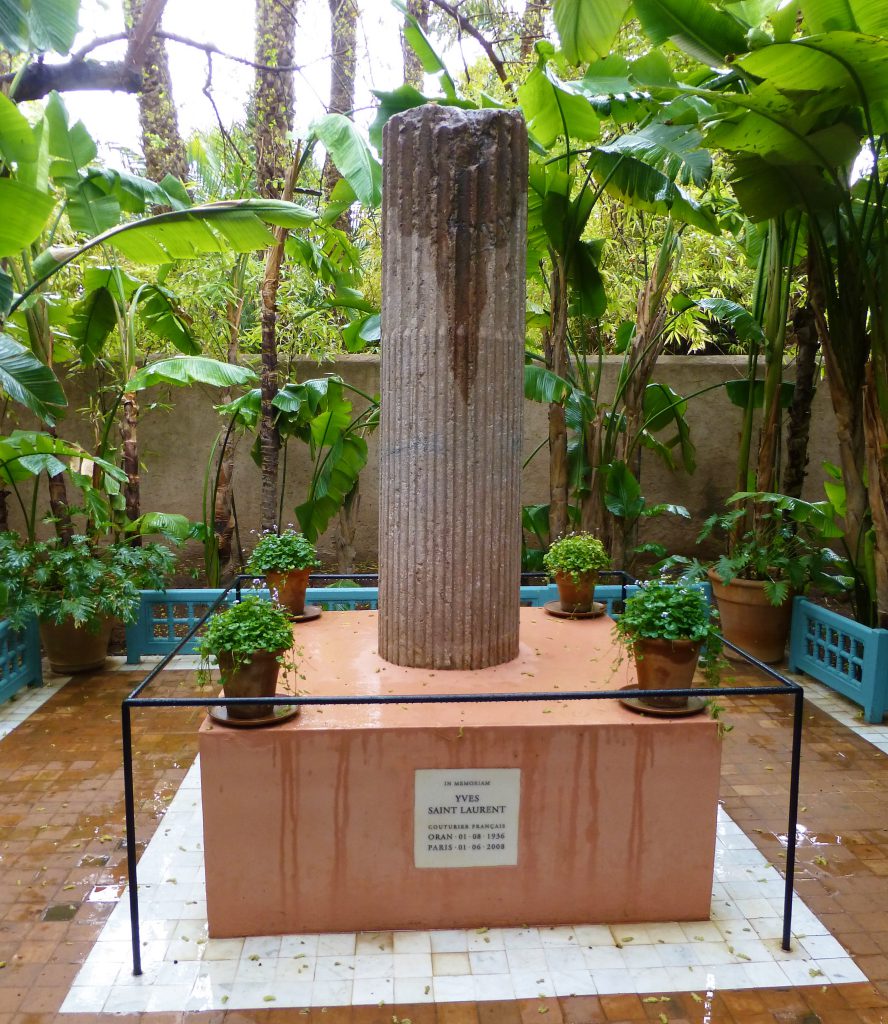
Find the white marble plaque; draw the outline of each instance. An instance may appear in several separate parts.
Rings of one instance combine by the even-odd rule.
[[[518,833],[520,798],[520,769],[505,769],[420,769],[415,771],[414,864],[418,868],[453,868],[518,865]]]

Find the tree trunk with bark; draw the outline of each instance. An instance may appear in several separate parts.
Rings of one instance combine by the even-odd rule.
[[[234,472],[235,456],[240,438],[238,434],[233,431],[226,434],[226,440],[218,457],[213,529],[216,538],[218,570],[220,581],[231,560],[235,522],[234,511]],[[237,261],[235,272],[235,296],[228,300],[226,311],[229,338],[226,357],[228,362],[237,365],[239,357],[239,333],[244,302],[243,281],[244,257]],[[222,404],[229,404],[233,396],[231,388],[226,388],[222,395]]]
[[[876,378],[877,368],[876,360],[872,359],[866,366],[867,378],[863,393],[863,407],[866,463],[869,499],[875,538],[874,550],[876,618],[874,625],[888,630],[888,431],[885,418],[879,404]]]
[[[796,376],[793,396],[788,412],[788,425],[785,463],[781,488],[782,493],[800,499],[807,471],[808,459],[808,445],[812,405],[816,390],[817,360],[819,344],[814,313],[809,303],[795,312],[793,319],[793,328],[796,345]]]
[[[159,27],[164,4],[147,0],[123,0],[127,29],[132,33],[138,33],[142,38],[141,88],[138,94],[139,114],[147,177],[159,182],[168,172],[183,181],[187,178],[188,166],[185,147],[180,133],[176,108],[173,98],[168,58],[164,41],[153,34],[154,27]]]
[[[141,513],[140,508],[140,471],[138,441],[138,422],[139,408],[135,392],[125,392],[121,402],[122,419],[121,424],[122,454],[122,467],[127,476],[127,482],[124,487],[125,511],[127,519],[131,522],[137,519]],[[141,543],[138,537],[132,541],[136,544]]]
[[[336,547],[338,572],[342,574],[349,574],[354,572],[356,554],[354,544],[360,506],[360,480],[358,479],[345,498],[338,514],[338,528],[334,542]]]
[[[548,0],[527,0],[521,22],[520,58],[522,63],[528,61],[533,54],[535,44],[543,37],[545,14],[550,5]]]
[[[402,49],[404,68],[404,82],[420,90],[423,86],[424,74],[421,62],[404,37],[402,35]],[[429,0],[407,0],[407,8],[410,13],[417,21],[424,31],[428,29]]]
[[[329,0],[331,23],[331,75],[329,112],[351,116],[354,106],[356,59],[357,19],[358,15],[357,0]],[[327,155],[324,166],[323,181],[325,194],[329,197],[342,175]],[[350,229],[348,210],[344,211],[335,222],[335,227],[347,233]]]
[[[292,127],[294,103],[294,80],[292,71],[270,70],[259,68],[256,72],[252,114],[256,165],[257,191],[265,198],[281,198],[291,148],[287,139],[287,133]],[[256,0],[256,34],[255,57],[256,63],[276,67],[293,65],[296,16],[299,0]]]
[[[569,471],[567,449],[567,433],[565,407],[559,403],[550,403],[548,412],[549,470],[550,489],[549,500],[549,543],[553,543],[568,532],[568,497]],[[569,367],[567,347],[567,284],[562,256],[551,250],[552,269],[550,283],[550,323],[544,334],[544,355],[547,369],[563,378],[567,378]]]
[[[276,242],[267,252],[261,295],[261,415],[259,429],[261,464],[261,488],[260,509],[261,531],[278,530],[278,481],[280,440],[275,421],[275,411],[272,403],[278,391],[277,351],[276,342],[277,294],[280,282],[280,271],[283,258],[287,229],[280,227],[274,229]],[[286,173],[282,197],[286,201],[291,201],[300,160],[298,151]]]

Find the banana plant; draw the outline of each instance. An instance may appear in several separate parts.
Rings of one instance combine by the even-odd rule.
[[[686,187],[705,188],[711,172],[711,160],[701,146],[702,136],[684,109],[665,110],[651,97],[649,85],[672,79],[666,59],[654,54],[632,62],[612,55],[603,60],[583,55],[590,63],[583,78],[563,80],[556,71],[561,57],[547,40],[536,45],[537,63],[517,92],[517,101],[526,119],[531,147],[528,211],[528,274],[548,296],[548,307],[541,315],[545,368],[561,379],[569,377],[585,326],[598,322],[607,307],[607,294],[601,268],[605,240],[590,237],[588,228],[597,203],[605,195],[633,208],[713,233],[720,231],[715,214]],[[427,74],[437,75],[443,94],[429,97],[406,85],[392,93],[376,93],[380,105],[370,137],[379,147],[383,123],[392,114],[427,101],[473,108],[479,104],[458,95],[454,83],[414,17],[405,11],[405,35],[415,49]],[[564,406],[555,401],[549,404],[549,536],[554,540],[566,531],[569,521],[570,476],[569,433]],[[597,21],[599,5],[586,3],[574,12],[580,25]],[[501,105],[484,95],[483,105]]]
[[[871,522],[874,539],[874,571],[869,599],[871,621],[888,627],[888,513],[883,496],[888,492],[888,346],[886,194],[888,187],[888,7],[870,0],[804,0],[791,4],[740,4],[702,0],[638,0],[632,7],[649,42],[657,49],[669,41],[693,61],[689,71],[650,90],[658,102],[693,101],[706,146],[724,153],[730,162],[732,187],[747,217],[757,222],[801,215],[809,254],[808,286],[822,347],[837,426],[846,501],[843,522],[847,550],[861,551]],[[606,43],[604,30],[581,18],[582,0],[556,0],[556,17],[577,57],[587,57]],[[627,12],[622,0],[603,0],[607,24],[622,23]]]
[[[48,287],[66,266],[99,249],[105,264],[84,271],[82,297],[72,312],[69,335],[84,365],[98,358],[114,329],[118,332],[123,384],[136,372],[136,323],[193,358],[200,348],[189,332],[187,319],[160,281],[139,281],[120,267],[122,258],[137,264],[163,265],[209,252],[248,252],[273,242],[269,227],[303,228],[315,220],[315,213],[291,203],[247,199],[192,207],[187,193],[174,178],[158,183],[95,165],[96,146],[80,121],[71,125],[61,98],[53,93],[33,126],[9,99],[0,95],[0,226],[0,327],[27,338],[32,356],[47,369],[42,375],[16,338],[4,333],[0,339],[0,384],[14,400],[23,401],[50,423],[61,406],[51,371],[57,340],[51,313],[54,299]],[[124,456],[130,481],[127,488],[130,519],[139,519],[136,389],[123,387],[112,405],[123,409]],[[63,513],[68,501],[61,472],[50,478],[51,504],[63,536],[71,531]],[[62,217],[73,234],[92,236],[67,247],[54,244]],[[170,208],[169,213],[123,220],[156,204]],[[107,455],[111,423],[107,419],[100,442],[100,457]]]

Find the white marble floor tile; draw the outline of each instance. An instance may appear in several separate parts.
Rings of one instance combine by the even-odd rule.
[[[794,949],[782,951],[782,880],[725,813],[719,815],[716,863],[723,880],[714,882],[711,920],[698,922],[558,927],[489,928],[252,937],[245,939],[208,939],[203,877],[199,775],[196,764],[187,775],[140,863],[143,976],[131,974],[128,905],[120,900],[68,994],[62,1012],[143,1012],[153,1010],[248,1009],[483,1000],[550,997],[555,995],[699,990],[707,986],[737,988],[844,983],[864,978],[851,958],[799,898],[794,899]]]

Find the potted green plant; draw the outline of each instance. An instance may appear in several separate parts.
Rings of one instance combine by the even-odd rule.
[[[699,587],[687,582],[658,579],[640,585],[639,590],[625,601],[625,609],[614,625],[613,631],[618,642],[632,654],[635,662],[639,690],[674,689],[690,689],[702,650],[705,644],[703,664],[710,685],[717,683],[719,654],[721,646],[717,628],[717,615],[710,607],[705,595]],[[677,709],[685,708],[689,700],[686,696],[647,698],[645,702],[655,707]]]
[[[293,647],[292,625],[287,610],[276,602],[251,595],[212,616],[197,648],[202,660],[198,682],[208,682],[210,675],[210,659],[215,658],[220,670],[220,680],[226,697],[270,697],[276,694],[280,667],[295,668],[289,653]],[[230,705],[224,710],[228,719],[241,722],[274,719],[263,705]]]
[[[728,498],[728,503],[739,506],[721,515],[715,514],[707,519],[698,538],[699,544],[717,533],[725,534],[727,551],[712,564],[678,557],[668,560],[671,565],[684,564],[688,579],[709,578],[719,610],[724,638],[766,664],[783,660],[792,616],[792,598],[812,584],[833,594],[846,588],[847,577],[840,575],[843,562],[834,552],[818,543],[818,538],[808,524],[796,520],[779,506],[780,495],[761,492],[740,492]],[[753,501],[756,521],[752,528],[739,532],[748,514],[745,503]],[[728,657],[740,657],[727,648]]]
[[[38,619],[43,646],[53,671],[66,674],[100,668],[106,659],[113,621],[133,622],[138,611],[140,589],[161,589],[175,562],[174,554],[163,545],[148,544],[138,547],[122,544],[99,545],[85,535],[74,535],[67,543],[57,538],[45,541],[24,542],[15,533],[2,533],[0,537],[0,589],[6,592],[6,609],[1,609],[15,629],[22,628],[33,615]]]
[[[267,531],[262,534],[253,551],[247,568],[248,572],[264,575],[271,591],[276,594],[278,602],[294,617],[301,617],[305,611],[305,596],[311,570],[319,565],[315,547],[304,534],[289,528],[281,532]]]
[[[600,571],[609,567],[610,560],[601,542],[589,533],[573,533],[554,542],[546,553],[543,560],[546,569],[553,576],[558,587],[561,609],[569,613],[586,613],[592,609],[594,591]]]

